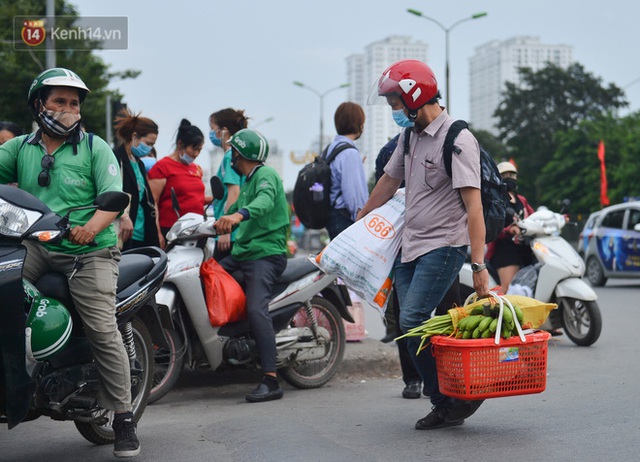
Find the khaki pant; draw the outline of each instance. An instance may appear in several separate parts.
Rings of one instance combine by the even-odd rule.
[[[69,288],[76,309],[82,320],[85,332],[91,345],[93,355],[95,359],[100,379],[98,402],[101,407],[117,412],[131,411],[130,368],[129,359],[124,347],[122,337],[117,327],[115,312],[115,301],[120,251],[115,247],[102,249],[79,256],[47,251],[42,245],[24,241],[28,253],[23,272],[25,279],[33,283],[44,273],[54,271],[64,273],[68,278],[72,276],[77,256],[82,264],[69,281]]]

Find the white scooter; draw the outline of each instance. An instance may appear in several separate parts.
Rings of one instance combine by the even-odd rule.
[[[558,303],[558,308],[552,311],[542,328],[551,331],[561,328],[574,343],[580,346],[589,346],[596,342],[600,335],[602,326],[602,318],[597,302],[597,296],[593,289],[582,279],[585,269],[584,262],[574,248],[559,233],[566,223],[564,215],[552,212],[542,207],[526,218],[516,222],[525,240],[525,244],[530,245],[537,263],[534,267],[537,271],[537,279],[533,285],[530,296],[542,302]],[[472,271],[470,263],[466,262],[460,273],[461,293],[465,296],[473,291]],[[489,287],[495,287],[500,283],[490,276]],[[531,266],[520,271],[531,271]],[[507,293],[512,292],[511,284]]]
[[[234,322],[215,328],[210,324],[199,268],[212,254],[211,237],[217,236],[214,227],[215,219],[189,212],[179,218],[167,234],[168,271],[164,284],[156,296],[156,301],[165,318],[165,329],[170,345],[169,349],[158,348],[155,359],[156,369],[150,402],[156,401],[166,394],[176,382],[185,363],[194,370],[205,367],[215,371],[228,366],[238,366],[259,369],[258,353],[247,321]],[[290,259],[284,272],[277,280],[269,310],[276,334],[277,364],[279,375],[292,386],[305,389],[320,387],[332,378],[343,358],[346,338],[342,319],[354,322],[347,309],[350,301],[346,286],[336,284],[336,276],[325,274],[306,258]],[[214,197],[222,186],[216,176],[211,180]]]

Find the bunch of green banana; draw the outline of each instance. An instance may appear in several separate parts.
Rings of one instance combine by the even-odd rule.
[[[488,303],[484,305],[474,308],[469,315],[459,320],[457,325],[455,334],[457,339],[471,339],[490,338],[495,336],[498,325],[499,305],[490,306]],[[506,306],[503,311],[503,317],[500,335],[505,339],[518,334],[515,322],[511,310]],[[521,309],[514,305],[515,310],[518,323],[522,325],[523,319],[523,313]]]

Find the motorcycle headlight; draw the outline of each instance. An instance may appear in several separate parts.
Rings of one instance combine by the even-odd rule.
[[[11,237],[21,237],[42,215],[41,213],[34,211],[26,210],[0,199],[0,234],[1,234]]]

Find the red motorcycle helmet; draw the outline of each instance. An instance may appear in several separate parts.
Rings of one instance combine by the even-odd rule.
[[[426,64],[417,60],[403,60],[395,63],[387,68],[379,79],[377,85],[379,96],[384,96],[397,95],[408,109],[411,113],[415,113],[422,107],[438,95],[438,90],[437,81],[431,68]]]

